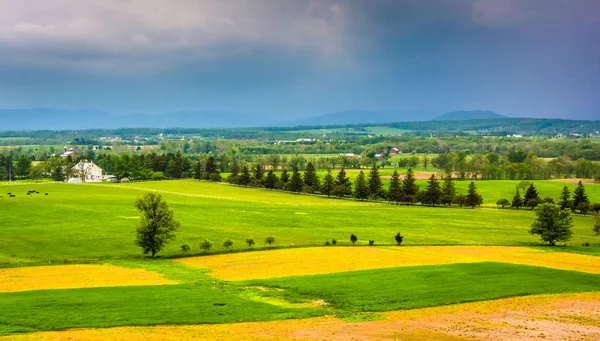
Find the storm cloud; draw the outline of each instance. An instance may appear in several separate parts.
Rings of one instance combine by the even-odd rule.
[[[393,110],[428,109],[440,110],[475,109],[494,110],[508,115],[580,118],[597,118],[600,114],[600,100],[596,94],[600,86],[600,47],[596,41],[600,33],[600,2],[593,0],[566,1],[552,0],[346,0],[106,0],[102,1],[84,0],[0,0],[0,108],[54,107],[63,108],[92,108],[125,113],[136,112],[217,109],[299,117],[352,109]]]

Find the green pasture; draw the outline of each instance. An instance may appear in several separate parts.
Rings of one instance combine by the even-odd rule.
[[[175,285],[42,290],[0,294],[0,335],[65,329],[172,324],[202,324],[273,320],[331,315],[349,318],[360,318],[355,313],[410,309],[516,296],[596,291],[600,285],[600,276],[578,272],[503,263],[480,263],[426,266],[359,271],[333,274],[238,282],[223,282],[209,278],[202,271],[164,260],[147,260],[138,262],[116,261],[117,264],[152,269],[180,282]],[[291,303],[302,303],[314,300],[323,300],[328,304],[320,308],[296,307]],[[280,288],[285,290],[258,290],[257,285],[269,288]]]
[[[64,184],[0,185],[0,213],[0,266],[95,261],[106,259],[141,257],[140,249],[133,244],[138,215],[132,204],[134,200],[150,190],[162,193],[182,224],[176,240],[168,245],[161,256],[181,256],[180,245],[187,244],[191,246],[191,254],[202,254],[198,244],[206,238],[213,242],[213,252],[223,252],[222,242],[230,237],[234,243],[233,250],[247,250],[245,239],[254,238],[259,249],[265,237],[273,235],[277,247],[288,246],[321,245],[334,238],[348,245],[351,232],[359,236],[359,244],[366,244],[368,240],[375,240],[377,244],[394,244],[394,234],[401,232],[405,237],[405,245],[540,245],[538,238],[527,233],[534,218],[533,212],[526,210],[475,209],[388,205],[384,203],[371,203],[303,195],[190,180],[119,184]],[[575,216],[574,237],[568,245],[598,244],[600,240],[592,231],[593,217]],[[26,191],[37,189],[41,194],[27,196]],[[6,192],[17,194],[15,198],[8,198]]]
[[[423,266],[382,269],[349,272],[333,274],[293,277],[266,280],[244,281],[242,285],[260,286],[271,288],[284,289],[266,291],[265,295],[281,297],[291,301],[314,300],[322,299],[336,309],[349,312],[384,311],[411,309],[509,297],[537,294],[596,291],[600,288],[600,276],[592,274],[513,264],[488,262],[481,263]]]

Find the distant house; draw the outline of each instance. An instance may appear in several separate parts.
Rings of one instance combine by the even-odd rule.
[[[374,156],[376,159],[381,160],[383,159],[383,155],[381,154],[375,154],[375,156]]]
[[[92,162],[87,162],[87,160],[82,160],[72,168],[74,177],[74,179],[78,179],[83,182],[100,182],[103,178],[103,170],[98,166]],[[68,181],[71,182],[71,179]]]
[[[361,155],[357,156],[353,153],[347,153],[345,154],[343,153],[339,155],[344,156],[348,159],[354,159],[356,157],[357,159],[361,159]]]
[[[392,155],[396,155],[400,153],[400,150],[397,148],[392,148],[389,150],[389,154]]]
[[[584,136],[583,134],[577,133],[571,133],[566,137],[571,138],[577,139],[579,138],[583,138]]]

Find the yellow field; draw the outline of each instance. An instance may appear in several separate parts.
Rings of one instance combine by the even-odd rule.
[[[165,279],[162,275],[142,269],[132,269],[109,265],[65,265],[61,266],[47,266],[20,268],[0,269],[0,292],[15,292],[33,290],[102,287],[119,286],[130,286],[153,285],[176,284],[175,282]]]
[[[331,317],[296,320],[214,325],[135,327],[122,327],[106,329],[87,329],[38,333],[0,338],[0,340],[33,341],[65,340],[80,341],[91,341],[110,340],[114,341],[179,340],[358,340],[477,340],[519,340],[535,338],[550,340],[600,340],[600,293],[528,296],[439,307],[382,313],[375,320],[364,322],[347,322]]]
[[[566,253],[552,253],[524,247],[478,246],[427,246],[425,247],[329,247],[289,249],[186,258],[176,261],[195,267],[210,269],[211,276],[225,280],[243,280],[321,274],[381,268],[492,261],[539,266],[600,274],[600,257]]]

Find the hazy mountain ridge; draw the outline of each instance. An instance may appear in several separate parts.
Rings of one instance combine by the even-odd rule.
[[[509,118],[509,116],[502,115],[492,111],[472,110],[470,111],[457,111],[449,112],[433,118],[433,120],[438,121],[453,121],[470,120],[493,119]]]

